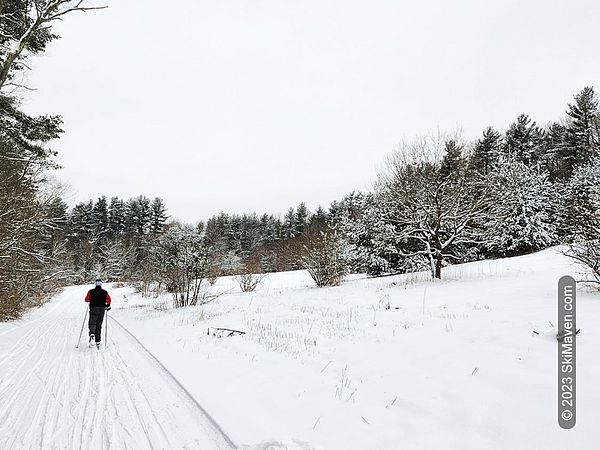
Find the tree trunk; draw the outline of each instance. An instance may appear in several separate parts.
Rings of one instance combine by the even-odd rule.
[[[442,266],[443,258],[443,257],[440,253],[437,257],[435,264],[435,272],[434,277],[437,279],[441,279]]]
[[[436,269],[434,256],[433,251],[428,241],[426,245],[429,259],[431,273],[432,277],[436,278]]]

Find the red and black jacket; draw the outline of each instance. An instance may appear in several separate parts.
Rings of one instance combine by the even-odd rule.
[[[99,287],[90,290],[87,294],[85,300],[86,303],[90,303],[90,307],[105,307],[110,306],[111,302],[111,298],[107,291]]]

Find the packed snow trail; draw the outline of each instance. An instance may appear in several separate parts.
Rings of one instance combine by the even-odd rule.
[[[88,348],[86,328],[79,349],[75,348],[85,310],[84,298],[86,287],[73,287],[67,289],[39,311],[34,311],[32,319],[4,326],[0,332],[0,449],[114,449],[127,448],[172,449],[183,448],[217,449],[234,448],[233,444],[214,422],[160,364],[151,357],[129,333],[108,318],[108,348]]]

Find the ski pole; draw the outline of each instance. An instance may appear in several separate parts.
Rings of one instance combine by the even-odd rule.
[[[89,308],[86,307],[86,311],[82,325],[78,341],[76,348],[79,348],[80,344],[80,342],[83,331],[85,325],[85,321],[86,321],[89,309]]]
[[[106,311],[105,330],[105,349],[107,348],[108,338],[107,332],[108,320],[108,311]]]

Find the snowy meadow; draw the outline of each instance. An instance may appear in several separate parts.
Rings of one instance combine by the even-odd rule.
[[[221,279],[209,289],[221,295],[207,305],[178,309],[171,308],[168,298],[143,299],[129,288],[116,289],[116,317],[147,346],[214,416],[242,448],[338,449],[445,448],[477,449],[564,448],[592,449],[599,436],[595,421],[600,392],[595,381],[600,375],[600,366],[596,357],[600,348],[600,336],[592,325],[600,321],[600,303],[595,292],[582,293],[580,301],[579,382],[579,419],[576,429],[566,434],[556,425],[556,284],[559,277],[579,269],[556,248],[526,256],[464,264],[449,268],[446,281],[432,280],[424,273],[370,279],[356,274],[337,287],[316,289],[305,271],[269,274],[253,293],[242,293],[232,278]],[[238,330],[246,334],[214,333],[214,327]]]

